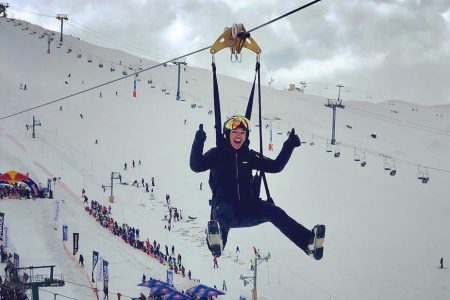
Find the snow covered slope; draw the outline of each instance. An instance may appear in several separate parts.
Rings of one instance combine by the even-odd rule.
[[[104,229],[84,211],[80,195],[84,187],[89,197],[111,207],[115,220],[140,228],[142,237],[175,247],[182,256],[184,265],[204,284],[221,286],[224,279],[227,283],[228,293],[223,299],[237,299],[250,294],[251,285],[244,286],[239,275],[251,276],[249,265],[254,246],[264,254],[270,251],[272,259],[258,267],[258,296],[262,299],[444,299],[450,295],[450,272],[437,269],[439,259],[450,257],[450,204],[448,200],[450,176],[450,120],[447,107],[422,107],[402,102],[371,103],[359,102],[345,103],[346,108],[337,112],[337,139],[342,145],[326,153],[331,127],[331,109],[324,106],[326,98],[262,87],[264,116],[281,118],[273,124],[273,152],[267,151],[270,131],[264,126],[265,154],[272,157],[277,155],[289,129],[294,128],[306,143],[296,150],[282,173],[267,176],[271,193],[276,203],[309,229],[320,222],[327,226],[324,258],[318,262],[306,256],[270,223],[251,228],[233,229],[230,233],[225,254],[219,261],[220,269],[214,269],[210,253],[201,242],[209,213],[208,199],[212,195],[207,187],[208,173],[196,174],[190,170],[188,160],[192,141],[199,124],[203,122],[208,137],[205,148],[214,146],[213,116],[207,113],[212,107],[211,71],[188,67],[182,73],[181,89],[184,101],[175,101],[177,66],[169,65],[139,74],[136,97],[132,97],[133,81],[131,77],[10,118],[0,120],[0,173],[15,168],[45,185],[48,178],[61,177],[55,185],[55,198],[62,202],[58,230],[53,229],[53,201],[48,199],[26,200],[0,200],[0,207],[9,230],[10,252],[19,252],[22,266],[55,264],[67,282],[66,286],[47,290],[79,299],[95,299],[90,279],[93,249],[110,262],[110,291],[133,297],[146,290],[136,287],[144,273],[149,277],[165,279],[166,268],[151,258],[132,248]],[[27,22],[8,22],[3,17],[0,21],[0,118],[89,88],[121,77],[124,65],[145,68],[155,63],[112,50],[94,46],[65,35],[63,47],[57,49],[56,36],[47,55],[47,38],[38,39],[44,29],[38,27],[36,35],[25,29]],[[244,113],[251,84],[219,75],[223,114]],[[114,188],[115,202],[110,204],[101,186],[108,183],[112,171],[120,173],[126,182],[155,179],[155,201],[142,188],[116,184]],[[61,224],[69,225],[69,233],[80,232],[80,252],[85,256],[85,269],[80,268],[71,253],[71,242],[62,244]],[[173,205],[182,211],[184,220],[175,224],[171,232],[164,229],[165,194],[170,194]],[[34,115],[42,123],[34,140],[24,126],[31,123]],[[428,167],[430,181],[426,185],[417,180],[418,164]],[[181,291],[196,283],[175,275],[174,284]],[[258,146],[257,127],[253,126],[250,137],[254,150]],[[397,176],[390,176],[383,167],[385,163],[396,166]],[[366,157],[367,165],[364,169],[354,160],[355,154]],[[142,160],[142,165],[130,169],[131,160]],[[236,263],[234,250],[237,245],[242,250]],[[52,294],[42,292],[41,299],[54,299]],[[195,221],[185,222],[188,215],[198,217]],[[333,157],[333,151],[341,151],[340,158]],[[21,84],[27,84],[27,90],[20,89]],[[171,95],[161,91],[165,87]],[[129,168],[123,171],[125,161]]]

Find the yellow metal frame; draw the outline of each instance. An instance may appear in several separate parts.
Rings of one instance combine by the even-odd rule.
[[[230,48],[232,54],[240,54],[242,48],[246,48],[252,51],[257,54],[260,54],[262,50],[257,43],[252,37],[242,38],[237,37],[233,39],[232,32],[232,27],[226,27],[224,31],[216,40],[210,49],[210,53],[214,54],[225,48]],[[241,25],[241,32],[246,29]]]

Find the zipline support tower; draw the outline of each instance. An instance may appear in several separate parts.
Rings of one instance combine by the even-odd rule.
[[[61,21],[61,25],[60,38],[60,44],[64,43],[63,42],[63,21],[66,20],[67,22],[68,18],[68,15],[66,14],[57,14],[57,17],[56,18]]]
[[[36,137],[35,132],[35,127],[37,126],[41,126],[41,122],[40,121],[35,119],[35,116],[33,116],[33,121],[32,125],[26,124],[26,128],[27,130],[31,128],[32,128],[32,138],[35,138]]]
[[[112,180],[117,179],[119,179],[120,173],[121,172],[111,172],[110,183],[110,185],[102,185],[103,190],[104,190],[105,192],[108,187],[111,191],[109,198],[109,202],[114,203],[113,187],[114,181]]]
[[[270,251],[267,256],[264,257],[258,256],[256,252],[253,264],[253,276],[246,276],[240,275],[240,279],[243,280],[245,286],[250,283],[253,282],[252,296],[252,300],[257,300],[257,266],[264,261],[267,262],[271,257]]]
[[[178,66],[178,78],[177,89],[176,100],[179,101],[180,99],[180,81],[181,65],[187,65],[187,63],[184,58],[183,60],[173,61],[172,63]]]
[[[9,6],[9,3],[0,3],[0,13],[1,17],[5,17],[6,19],[7,15],[6,10]]]
[[[337,87],[339,88],[338,95],[338,99],[327,99],[327,104],[325,104],[325,106],[333,109],[332,129],[332,133],[331,144],[334,145],[335,145],[336,141],[335,136],[335,130],[336,112],[336,108],[340,108],[343,109],[346,107],[342,104],[342,100],[340,97],[340,91],[342,87],[345,87],[341,84],[338,84]]]

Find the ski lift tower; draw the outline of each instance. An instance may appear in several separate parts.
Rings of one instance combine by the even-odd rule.
[[[40,121],[35,119],[35,116],[33,116],[33,124],[29,125],[27,123],[26,127],[27,131],[29,128],[32,128],[32,138],[35,138],[36,137],[35,132],[35,127],[37,126],[41,126],[41,122]]]
[[[240,275],[240,279],[243,280],[245,286],[251,282],[253,282],[252,296],[252,300],[257,300],[257,267],[260,263],[264,261],[267,262],[271,257],[270,251],[267,256],[263,257],[259,256],[256,252],[255,257],[253,263],[253,272],[254,272],[253,276],[246,276]]]
[[[110,183],[111,181],[110,185],[103,185],[102,183],[102,187],[105,192],[108,187],[111,191],[111,193],[109,197],[109,202],[114,203],[113,188],[114,179],[119,179],[121,178],[121,174],[118,172],[111,172]]]
[[[181,65],[187,65],[187,63],[184,58],[183,60],[173,61],[172,63],[178,66],[178,77],[177,90],[176,99],[177,101],[180,100],[180,81]]]
[[[0,15],[2,15],[2,17],[7,17],[6,9],[9,7],[9,3],[0,3]]]
[[[342,104],[342,100],[340,97],[340,91],[342,87],[345,87],[341,84],[336,85],[339,89],[338,95],[338,99],[327,99],[327,104],[325,104],[325,106],[333,109],[332,131],[331,145],[335,145],[336,141],[335,136],[335,130],[336,112],[336,108],[340,108],[343,109],[346,107]]]
[[[270,130],[270,140],[268,149],[269,151],[273,151],[273,123],[274,121],[278,121],[281,119],[275,116],[266,116],[268,117],[263,117],[263,119],[269,122]]]
[[[32,300],[39,300],[39,287],[60,287],[65,285],[65,280],[64,282],[62,274],[60,279],[54,279],[54,272],[55,264],[50,266],[33,266],[17,268],[18,273],[26,273],[27,269],[30,274],[28,274],[28,279],[26,282],[22,282],[26,289],[31,289],[32,293]],[[49,275],[35,274],[34,273],[36,269],[48,269]],[[23,274],[21,276],[17,276],[24,278]]]
[[[61,21],[61,25],[60,40],[60,44],[64,43],[63,42],[63,21],[65,20],[67,21],[68,19],[68,15],[66,14],[57,14],[56,18]]]

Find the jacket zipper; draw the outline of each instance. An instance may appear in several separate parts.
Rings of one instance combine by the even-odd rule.
[[[238,157],[237,153],[235,153],[235,159],[236,175],[237,190],[238,196],[238,200],[242,200],[240,198],[240,188],[239,183],[238,179],[239,180],[238,163],[237,157]]]

